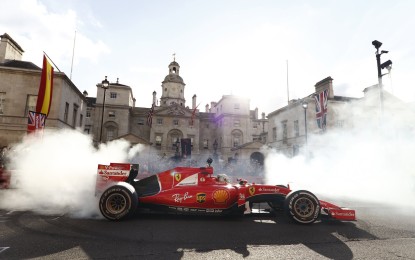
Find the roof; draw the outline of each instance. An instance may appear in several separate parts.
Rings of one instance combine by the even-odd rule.
[[[12,60],[7,60],[3,63],[0,63],[0,66],[15,68],[25,69],[40,70],[42,69],[33,63],[28,61]]]
[[[185,84],[183,80],[179,75],[175,74],[170,74],[168,75],[167,75],[162,83],[173,82],[178,83]]]
[[[174,61],[170,63],[169,66],[179,66],[179,64],[175,61]]]

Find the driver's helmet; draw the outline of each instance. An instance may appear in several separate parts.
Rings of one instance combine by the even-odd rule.
[[[227,175],[225,174],[218,174],[217,179],[219,182],[224,182],[229,183],[230,181]]]

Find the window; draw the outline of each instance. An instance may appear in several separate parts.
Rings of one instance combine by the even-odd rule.
[[[82,127],[83,121],[83,116],[84,115],[80,114],[80,122],[79,126]]]
[[[234,105],[234,109],[240,109],[240,104],[239,103],[235,103]]]
[[[84,133],[89,134],[90,132],[91,125],[86,125],[85,124]]]
[[[108,117],[111,118],[115,118],[115,112],[113,111],[109,111],[108,113]]]
[[[239,136],[235,136],[233,140],[233,147],[235,147],[239,146],[240,140]]]
[[[243,140],[243,133],[239,130],[234,130],[234,132],[233,130],[231,134],[232,136],[232,146],[235,147],[239,146],[240,145],[242,140]]]
[[[144,119],[138,119],[138,125],[144,125]]]
[[[234,120],[234,127],[240,127],[240,120]]]
[[[335,122],[335,126],[339,128],[343,128],[344,122],[344,120],[338,120]]]
[[[257,128],[258,126],[258,124],[257,123],[253,123],[253,128]]]
[[[26,107],[25,116],[27,116],[29,111],[36,111],[37,96],[33,95],[29,95],[27,96]]]
[[[155,140],[156,147],[157,149],[161,149],[162,140],[162,136],[160,135],[156,135]]]
[[[72,126],[75,127],[76,127],[77,114],[78,110],[78,105],[74,104],[73,107],[73,113]]]
[[[208,139],[205,139],[203,142],[203,147],[204,149],[208,149],[208,143],[209,143]]]
[[[178,119],[174,119],[173,121],[173,125],[178,126],[179,124],[179,120]]]
[[[116,99],[117,97],[117,93],[115,92],[110,92],[110,98],[112,99]]]
[[[87,108],[86,114],[86,118],[90,118],[91,116],[91,112],[90,108]]]
[[[294,122],[294,126],[295,136],[298,137],[299,137],[300,133],[299,135],[299,124],[298,120],[295,120]]]
[[[272,135],[273,141],[277,141],[277,129],[275,126],[272,130]]]
[[[0,114],[4,114],[4,110],[5,98],[5,94],[7,93],[3,92],[0,92]]]
[[[157,118],[157,125],[162,125],[163,123],[163,119],[161,118]]]
[[[69,107],[69,103],[66,102],[65,105],[64,118],[64,122],[68,123],[67,122],[68,118]]]
[[[287,128],[287,123],[285,120],[283,123],[282,121],[283,131],[283,143],[286,144],[287,142],[288,135]]]
[[[112,128],[108,128],[106,132],[107,132],[107,136],[106,140],[109,141],[113,140],[114,138],[114,129]]]

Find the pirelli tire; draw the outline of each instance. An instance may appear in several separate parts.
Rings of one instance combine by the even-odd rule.
[[[125,219],[133,215],[136,210],[138,203],[138,197],[134,187],[127,183],[124,182],[120,182],[108,188],[103,192],[100,198],[99,203],[100,212],[106,219],[114,221]]]
[[[314,194],[308,191],[304,190],[298,190],[288,194],[285,200],[284,207],[285,212],[290,219],[300,224],[310,224],[315,222],[320,216],[320,211],[321,207],[318,198]]]

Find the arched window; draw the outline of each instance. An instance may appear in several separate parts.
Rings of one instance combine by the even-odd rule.
[[[243,133],[239,130],[234,130],[231,132],[232,140],[232,147],[236,147],[241,145],[243,142]]]

